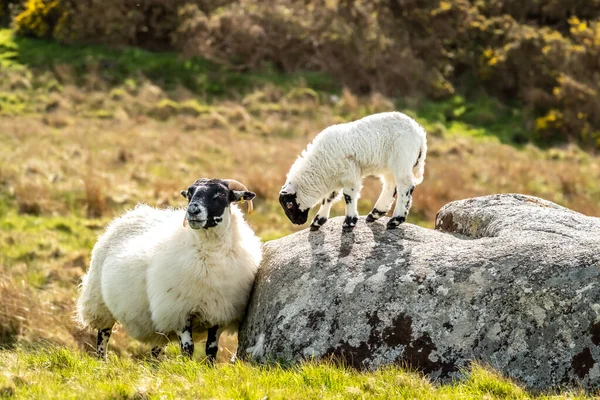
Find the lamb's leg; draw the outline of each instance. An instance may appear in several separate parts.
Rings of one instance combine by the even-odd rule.
[[[358,209],[357,211],[360,188],[361,185],[357,184],[350,187],[344,187],[343,192],[344,198],[346,205],[346,216],[343,225],[343,232],[349,232],[353,231],[355,227],[358,220]]]
[[[313,220],[310,226],[310,231],[317,231],[321,226],[325,224],[329,217],[330,211],[333,204],[339,192],[333,191],[328,197],[323,199],[319,210]]]
[[[392,206],[394,199],[397,194],[396,186],[394,181],[392,177],[383,177],[382,180],[383,186],[382,191],[373,209],[366,218],[366,222],[370,223],[384,216],[388,213]]]
[[[411,179],[406,180],[396,180],[398,198],[397,199],[396,205],[393,216],[387,223],[387,229],[393,229],[405,222],[409,210],[412,203],[412,195],[414,188],[414,186]]]
[[[96,353],[99,358],[106,360],[107,356],[108,343],[112,332],[112,325],[111,327],[99,330],[98,329],[97,342],[97,346]]]
[[[164,347],[162,346],[154,346],[151,350],[151,352],[152,358],[157,359],[158,359],[163,356],[164,352]]]
[[[215,362],[218,350],[218,331],[219,327],[216,325],[208,329],[208,332],[206,344],[206,355],[209,362]]]
[[[192,333],[192,316],[189,316],[182,330],[176,332],[179,339],[182,355],[186,356],[190,358],[193,358],[194,349],[194,345]]]

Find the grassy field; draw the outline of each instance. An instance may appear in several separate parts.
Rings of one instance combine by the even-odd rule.
[[[178,358],[170,358],[159,363],[111,356],[107,363],[64,349],[50,348],[36,352],[18,351],[0,351],[0,366],[4,372],[0,376],[0,398],[27,398],[50,399],[90,398],[137,399],[328,399],[338,398],[359,399],[523,399],[583,399],[587,397],[576,391],[562,395],[530,395],[518,386],[488,369],[475,365],[467,372],[463,380],[450,385],[435,385],[418,374],[395,367],[383,368],[375,372],[361,373],[328,363],[308,363],[287,369],[276,367],[258,367],[239,362],[232,364],[221,364],[213,367],[201,362],[191,362]]]
[[[398,109],[417,117],[430,134],[425,182],[416,189],[409,222],[432,228],[437,210],[449,201],[493,193],[516,192],[540,196],[589,215],[600,215],[600,157],[571,145],[549,148],[531,144],[531,134],[523,127],[519,107],[504,105],[484,97],[455,97],[436,104],[415,98],[391,99],[377,94],[359,98],[320,74],[244,73],[225,70],[200,59],[182,61],[172,54],[150,53],[134,49],[110,49],[99,46],[62,47],[51,42],[13,38],[11,30],[0,31],[0,349],[0,397],[60,398],[87,394],[113,398],[238,397],[246,398],[367,397],[478,398],[484,395],[527,399],[527,393],[484,369],[476,367],[466,381],[453,386],[436,387],[415,375],[392,369],[363,375],[328,365],[307,365],[291,370],[259,368],[243,364],[210,368],[200,363],[185,363],[174,356],[160,366],[143,360],[148,348],[128,339],[122,330],[113,335],[110,362],[105,366],[86,355],[94,341],[93,333],[79,331],[72,318],[77,283],[89,265],[89,252],[107,221],[141,201],[160,207],[185,205],[178,192],[199,177],[237,178],[258,194],[254,213],[247,219],[265,242],[304,228],[291,225],[279,208],[276,195],[294,158],[319,131],[330,124],[356,119],[371,113]],[[378,182],[367,180],[358,208],[366,215],[378,195]],[[342,203],[333,208],[334,216],[343,213]]]

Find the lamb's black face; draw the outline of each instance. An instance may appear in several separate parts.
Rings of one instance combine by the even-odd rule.
[[[301,210],[297,202],[296,198],[296,194],[280,193],[279,197],[279,201],[286,215],[292,223],[299,225],[305,224],[308,218],[309,208]]]
[[[181,192],[182,196],[188,199],[188,204],[186,216],[189,226],[193,229],[198,229],[202,228],[206,229],[216,227],[228,217],[227,213],[227,209],[232,202],[236,202],[242,200],[251,200],[255,197],[255,193],[248,191],[244,191],[230,190],[227,182],[217,179],[199,179],[192,185],[188,189]]]

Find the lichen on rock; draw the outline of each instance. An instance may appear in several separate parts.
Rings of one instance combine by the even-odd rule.
[[[332,219],[318,232],[303,231],[265,244],[263,262],[256,281],[247,316],[240,328],[238,356],[261,362],[277,361],[287,363],[313,358],[336,358],[358,369],[373,369],[387,364],[400,363],[418,369],[435,380],[445,381],[459,377],[461,369],[475,359],[488,364],[532,389],[551,389],[578,386],[590,389],[600,387],[600,219],[585,216],[541,199],[520,195],[494,195],[449,203],[438,213],[435,231],[405,223],[392,232],[385,229],[385,219],[368,225],[362,218],[353,233],[341,233],[342,217]]]

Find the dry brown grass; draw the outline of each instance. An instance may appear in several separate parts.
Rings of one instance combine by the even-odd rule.
[[[78,209],[85,210],[88,217],[110,216],[140,201],[161,205],[182,205],[177,191],[200,176],[232,177],[244,181],[258,193],[258,216],[249,218],[260,233],[271,230],[274,222],[279,223],[284,233],[294,230],[276,210],[276,198],[289,166],[309,141],[326,126],[372,113],[393,109],[393,103],[381,95],[359,98],[345,90],[338,102],[323,98],[306,90],[291,94],[273,86],[267,86],[236,101],[225,101],[203,106],[207,111],[194,116],[175,113],[162,122],[145,116],[153,104],[140,94],[131,101],[139,106],[137,113],[132,109],[129,118],[81,118],[81,112],[70,115],[77,123],[57,129],[43,123],[44,117],[7,117],[0,120],[0,130],[5,139],[0,146],[3,153],[2,165],[21,212],[37,214],[65,214]],[[530,146],[520,150],[492,141],[483,141],[462,137],[430,137],[425,182],[415,191],[414,212],[430,226],[438,209],[448,201],[499,192],[517,192],[541,196],[590,215],[600,215],[598,158],[571,147],[544,152]],[[376,182],[368,181],[364,190],[361,205],[365,211],[376,199],[379,188]],[[65,91],[66,103],[80,96],[73,87]],[[102,102],[110,110],[119,104],[119,99],[104,98]],[[87,96],[95,105],[100,93]]]
[[[18,212],[24,214],[39,215],[41,214],[48,195],[48,191],[45,185],[34,183],[36,182],[25,180],[19,182],[14,188],[15,199],[17,204]]]
[[[88,171],[84,180],[85,198],[85,207],[87,211],[87,216],[90,218],[97,218],[102,217],[107,210],[107,203],[105,197],[103,183],[95,167],[92,158],[88,162]],[[119,152],[119,157],[122,155]]]
[[[73,311],[72,290],[65,288],[61,289],[56,288],[50,293],[37,290],[24,280],[17,281],[9,276],[5,276],[0,279],[0,295],[3,300],[0,306],[0,343],[9,343],[13,341],[26,342],[44,341],[75,346],[77,339],[86,335],[82,332],[77,332],[71,318]],[[26,268],[25,264],[16,268]],[[12,276],[16,271],[11,271]]]
[[[600,215],[600,194],[596,183],[600,177],[600,169],[597,158],[589,156],[574,147],[568,147],[563,150],[556,150],[563,158],[555,159],[533,147],[517,150],[509,146],[483,142],[474,144],[468,139],[461,138],[451,143],[444,141],[432,146],[433,154],[429,157],[426,172],[427,176],[424,184],[415,191],[413,210],[424,214],[428,221],[435,217],[436,211],[448,201],[494,193],[523,193],[538,196],[567,206],[585,214],[595,216]]]
[[[21,262],[15,263],[11,261],[11,257],[0,257],[0,332],[0,345],[24,345],[42,342],[49,344],[59,344],[73,349],[78,348],[94,351],[95,333],[81,330],[75,321],[75,297],[76,289],[81,277],[89,265],[89,252],[77,252],[71,253],[61,250],[61,246],[55,243],[45,251],[48,232],[41,231],[33,240],[34,245]],[[118,329],[113,338],[115,351],[122,353],[138,354],[147,349],[138,343],[130,341],[122,330]],[[8,241],[11,236],[0,235],[0,240]],[[23,235],[16,235],[16,240],[26,240]]]
[[[200,176],[236,178],[258,193],[255,212],[247,220],[264,239],[276,238],[302,228],[290,224],[279,208],[277,196],[289,167],[306,144],[325,126],[393,108],[393,104],[381,95],[359,98],[345,90],[338,102],[298,88],[293,94],[271,85],[242,97],[202,105],[207,111],[193,115],[175,112],[162,122],[147,113],[157,103],[141,94],[129,94],[126,101],[119,96],[104,96],[99,92],[89,94],[72,87],[63,90],[63,104],[78,104],[77,110],[65,108],[64,112],[74,123],[58,128],[44,122],[44,115],[3,117],[0,122],[0,187],[13,222],[32,217],[20,215],[33,213],[42,225],[53,215],[64,216],[80,225],[64,227],[62,222],[50,224],[33,234],[15,225],[0,233],[0,246],[23,245],[22,253],[0,255],[0,343],[15,339],[23,343],[43,340],[91,350],[94,339],[90,333],[79,331],[72,318],[77,283],[89,264],[88,254],[94,239],[108,219],[141,201],[158,206],[183,206],[179,191]],[[516,192],[540,196],[589,215],[600,215],[600,159],[573,146],[545,151],[529,146],[519,150],[496,141],[430,134],[425,182],[417,188],[409,221],[432,227],[436,213],[447,202],[474,196],[503,192]],[[113,338],[113,349],[121,353],[140,354],[148,349],[132,341],[120,330]],[[367,179],[359,206],[362,215],[368,212],[379,194],[379,183],[374,179]],[[88,111],[99,104],[108,109],[127,108],[127,118],[89,116]],[[334,215],[344,213],[341,202],[333,210]],[[139,92],[154,92],[149,85]],[[182,92],[180,104],[187,100]],[[102,220],[86,219],[101,216]]]

